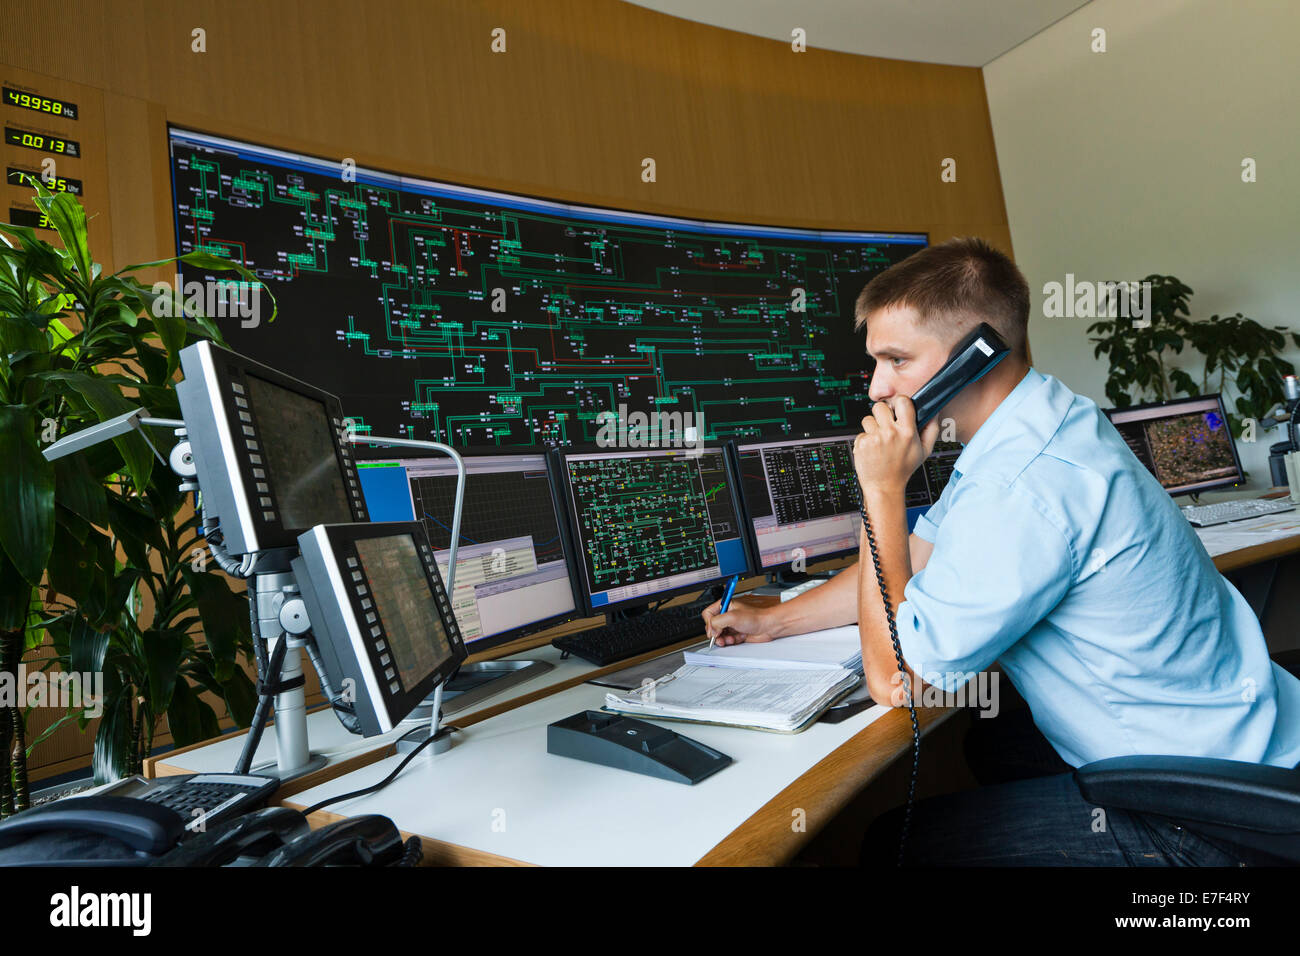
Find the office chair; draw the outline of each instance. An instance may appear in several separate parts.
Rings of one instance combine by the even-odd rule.
[[[1161,815],[1189,823],[1195,831],[1265,854],[1280,864],[1300,865],[1300,767],[1291,769],[1216,758],[1147,755],[1108,758],[1085,765],[1073,773],[1084,798],[1100,807]]]
[[[1170,756],[1122,756],[1093,762],[1077,769],[1074,774],[1084,798],[1102,807],[1157,814],[1194,824],[1194,829],[1276,857],[1279,863],[1300,864],[1300,767],[1288,769],[1223,759]],[[1300,677],[1300,649],[1273,654],[1273,660],[1286,670]]]

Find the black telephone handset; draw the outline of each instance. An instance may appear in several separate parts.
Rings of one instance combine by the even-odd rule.
[[[961,390],[979,379],[1009,354],[1009,348],[991,326],[982,322],[956,346],[944,366],[912,396],[919,431],[937,415]]]
[[[218,867],[251,860],[260,866],[312,866],[323,865],[412,866],[418,864],[422,848],[417,836],[403,843],[400,833],[390,819],[376,815],[349,818],[312,831],[300,811],[280,806],[234,813],[209,812],[210,824],[198,831],[186,826],[194,820],[180,808],[142,797],[98,794],[61,799],[14,815],[0,824],[0,867],[46,865]],[[132,778],[117,790],[158,795],[167,785]],[[243,775],[225,775],[243,780],[257,780]]]
[[[341,820],[312,831],[301,811],[284,807],[271,807],[250,814],[188,840],[152,865],[166,867],[224,867],[242,858],[252,858],[251,865],[257,867],[294,867],[340,865],[367,866],[413,866],[418,862],[422,846],[417,836],[404,843],[400,833],[389,818],[378,815],[365,815]]]
[[[918,432],[942,410],[961,390],[979,379],[1009,354],[1009,348],[988,324],[982,322],[956,346],[944,366],[912,396]],[[881,566],[875,537],[865,505],[865,498],[859,489],[861,515],[875,572],[898,669],[901,676],[913,733],[913,763],[904,820],[900,835],[898,861],[901,866],[910,825],[919,765],[919,728],[910,682],[901,651],[895,616]]]

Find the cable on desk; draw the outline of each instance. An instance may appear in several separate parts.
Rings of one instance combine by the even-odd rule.
[[[302,811],[304,817],[335,803],[367,795],[383,788],[393,781],[410,762],[418,754],[436,738],[430,736],[413,749],[386,778],[369,787],[328,798]],[[458,730],[453,727],[447,727],[450,732],[454,733]]]

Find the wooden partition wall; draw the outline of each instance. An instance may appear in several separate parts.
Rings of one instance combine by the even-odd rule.
[[[233,0],[38,0],[8,0],[0,25],[0,75],[5,85],[78,104],[75,121],[3,105],[5,125],[78,140],[80,156],[57,158],[58,174],[83,180],[95,255],[108,269],[175,255],[166,133],[167,123],[411,175],[625,209],[761,224],[929,233],[932,242],[973,233],[1012,251],[981,70],[819,51],[817,35],[807,37],[807,49],[677,19],[616,0]],[[43,744],[33,760],[33,777],[82,763],[91,741],[74,731]],[[6,166],[39,169],[42,153],[5,144]],[[27,190],[6,183],[3,215],[30,206]],[[641,179],[645,158],[655,160],[656,181]],[[945,160],[955,161],[955,182],[941,178]]]

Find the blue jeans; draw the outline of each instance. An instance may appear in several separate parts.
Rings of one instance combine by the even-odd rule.
[[[903,862],[910,866],[1237,866],[1271,861],[1214,837],[1201,835],[1180,822],[1159,816],[1095,807],[1083,798],[1069,768],[1033,724],[1026,709],[987,719],[977,717],[965,746],[968,760],[981,788],[919,801],[915,804]],[[905,808],[900,807],[881,816],[868,830],[862,845],[862,865],[891,866],[897,862],[898,838]]]

